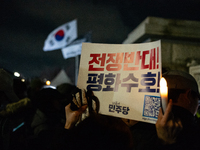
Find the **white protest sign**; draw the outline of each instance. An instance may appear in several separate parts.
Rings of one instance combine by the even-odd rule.
[[[77,44],[73,45],[63,48],[62,51],[61,49],[64,59],[67,59],[72,57],[76,57],[77,55],[81,55],[82,43]]]
[[[153,42],[138,44],[106,44],[84,43],[82,45],[82,51],[79,72],[77,87],[93,91],[95,96],[97,96],[100,102],[100,111],[99,113],[118,117],[152,123],[156,122],[160,106],[160,102],[159,83],[161,75],[161,41],[157,41]]]

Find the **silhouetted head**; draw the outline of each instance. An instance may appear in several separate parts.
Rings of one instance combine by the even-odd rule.
[[[166,79],[168,88],[168,99],[172,99],[174,105],[176,105],[184,108],[188,110],[194,115],[195,115],[198,107],[198,103],[199,97],[200,97],[197,83],[193,76],[188,73],[181,71],[174,70],[170,70],[163,74],[162,76]]]

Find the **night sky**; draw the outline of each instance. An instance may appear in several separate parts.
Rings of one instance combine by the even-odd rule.
[[[200,20],[200,13],[199,8],[200,4],[199,0],[184,0],[180,1],[172,0],[95,0],[1,0],[0,5],[0,15],[1,19],[0,24],[0,67],[4,68],[12,72],[17,71],[21,73],[25,78],[38,77],[44,78],[45,77],[51,80],[60,69],[64,69],[73,82],[74,80],[74,68],[75,60],[74,58],[64,59],[62,55],[61,50],[57,50],[49,52],[45,52],[42,50],[45,40],[50,32],[59,26],[74,19],[78,19],[78,35],[80,36],[92,30],[92,43],[102,43],[121,44],[132,30],[148,16],[152,16],[159,17],[177,19],[196,20],[196,21]]]

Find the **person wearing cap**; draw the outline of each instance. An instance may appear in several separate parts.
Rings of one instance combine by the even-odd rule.
[[[168,88],[168,96],[169,102],[166,109],[164,113],[163,113],[162,109],[160,109],[157,122],[156,123],[156,128],[158,139],[160,143],[160,148],[163,149],[200,149],[200,147],[198,143],[199,139],[200,131],[195,115],[197,111],[198,107],[199,94],[198,87],[196,80],[189,74],[185,72],[181,71],[170,70],[162,75],[166,79]]]

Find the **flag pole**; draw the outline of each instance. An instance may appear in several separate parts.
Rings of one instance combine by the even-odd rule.
[[[75,85],[77,86],[78,77],[78,73],[79,67],[78,69],[79,65],[79,56],[78,54],[75,58]]]

